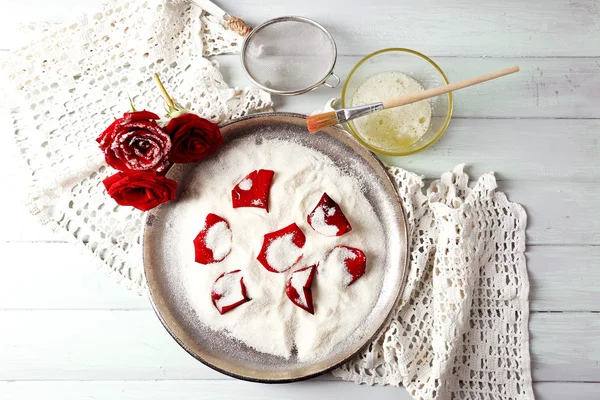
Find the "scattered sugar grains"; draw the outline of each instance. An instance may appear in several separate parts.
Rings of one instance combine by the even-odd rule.
[[[382,268],[375,268],[384,260],[385,240],[383,230],[370,204],[362,194],[359,180],[339,170],[330,159],[319,153],[294,143],[266,139],[258,146],[253,139],[239,139],[237,145],[225,147],[215,155],[215,160],[203,166],[203,172],[192,181],[177,203],[165,216],[168,223],[167,242],[164,249],[165,258],[183,283],[184,293],[201,322],[216,331],[222,331],[259,351],[287,358],[291,357],[294,347],[300,362],[325,358],[338,343],[343,342],[357,330],[376,302],[382,281]],[[343,287],[344,271],[327,271],[321,266],[313,278],[312,289],[315,314],[311,315],[291,302],[285,294],[285,286],[293,271],[319,262],[338,244],[360,248],[367,256],[366,274],[349,287]],[[296,223],[306,236],[306,243],[301,252],[303,256],[295,266],[282,273],[268,272],[256,259],[262,245],[264,234],[281,229],[292,222]],[[233,237],[230,254],[221,262],[207,266],[194,263],[193,240],[203,224],[205,216],[211,212],[222,216],[229,224]],[[270,193],[269,212],[256,208],[231,208],[231,189],[250,172],[262,168],[276,171]],[[319,201],[325,191],[341,206],[353,229],[341,237],[325,237],[312,229],[307,222],[307,216]],[[252,299],[221,316],[214,306],[210,296],[212,285],[221,273],[241,269],[248,297]],[[225,235],[215,232],[215,237]]]

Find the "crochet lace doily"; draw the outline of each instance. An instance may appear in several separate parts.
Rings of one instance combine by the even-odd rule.
[[[396,182],[406,210],[411,242],[409,277],[403,296],[389,324],[372,344],[351,361],[335,371],[334,375],[357,383],[403,385],[415,399],[500,399],[504,400],[533,399],[530,367],[528,325],[529,309],[528,298],[529,286],[526,268],[525,243],[526,213],[520,205],[509,202],[504,194],[496,191],[497,185],[493,174],[482,175],[471,190],[468,185],[469,179],[460,165],[430,185],[426,195],[422,193],[423,178],[399,168],[390,167],[389,172]]]
[[[209,62],[204,56],[237,51],[243,38],[226,28],[216,19],[202,15],[202,10],[182,1],[152,0],[129,0],[108,2],[100,13],[82,16],[76,23],[45,27],[39,38],[10,57],[3,69],[8,72],[11,91],[4,97],[15,106],[9,111],[17,144],[31,174],[29,209],[43,223],[64,234],[73,242],[86,248],[94,263],[119,280],[141,293],[144,285],[140,262],[141,258],[140,233],[142,213],[129,207],[119,207],[105,193],[101,180],[115,172],[106,166],[95,139],[102,130],[129,108],[129,96],[137,108],[161,112],[165,106],[151,74],[158,73],[173,97],[186,108],[217,123],[254,112],[271,110],[272,103],[269,94],[255,88],[238,89],[229,87],[224,81],[216,62]]]
[[[269,110],[272,105],[269,95],[255,88],[237,89],[226,85],[216,63],[202,57],[239,50],[241,38],[224,27],[219,20],[206,16],[183,1],[153,0],[112,1],[97,14],[85,16],[75,23],[44,27],[31,44],[11,56],[4,68],[10,76],[10,84],[1,86],[14,89],[7,96],[12,106],[9,114],[17,145],[29,169],[32,183],[29,194],[29,208],[44,223],[50,225],[90,255],[90,260],[129,287],[143,293],[140,235],[142,213],[128,207],[119,207],[106,194],[100,181],[114,172],[106,166],[94,138],[116,117],[128,109],[130,96],[138,109],[158,111],[164,106],[151,76],[157,71],[174,98],[190,110],[217,122],[258,111]],[[528,281],[524,254],[526,214],[520,205],[508,201],[504,194],[497,192],[493,174],[483,175],[471,190],[461,165],[432,184],[425,195],[421,177],[396,167],[388,169],[398,186],[407,213],[411,244],[411,265],[406,289],[389,323],[372,345],[333,374],[358,383],[404,385],[415,399],[533,399],[530,368],[528,330]]]

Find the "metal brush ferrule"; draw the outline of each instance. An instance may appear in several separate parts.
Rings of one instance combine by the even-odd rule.
[[[336,116],[339,124],[377,111],[383,110],[383,105],[382,101],[377,103],[371,104],[342,109],[336,111]]]

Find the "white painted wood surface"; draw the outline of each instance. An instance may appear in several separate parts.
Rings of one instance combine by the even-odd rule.
[[[590,400],[600,398],[600,105],[600,3],[596,0],[470,1],[426,0],[419,2],[376,0],[367,2],[306,0],[301,2],[247,0],[243,2],[219,1],[224,8],[254,24],[275,16],[296,14],[313,18],[328,27],[338,42],[339,57],[335,72],[343,78],[363,54],[384,47],[410,47],[432,56],[454,81],[514,64],[522,66],[519,74],[456,93],[454,118],[445,136],[436,145],[419,155],[384,159],[433,179],[460,162],[467,162],[473,178],[491,170],[496,171],[501,191],[526,207],[529,216],[527,257],[530,280],[532,372],[537,400],[555,400],[567,398]],[[336,380],[329,375],[298,384],[270,386],[234,381],[199,364],[176,345],[155,318],[147,300],[134,295],[95,271],[64,239],[37,224],[21,204],[22,198],[5,194],[22,186],[13,167],[15,154],[9,132],[2,132],[0,139],[0,208],[6,211],[0,226],[0,321],[0,399],[163,399],[167,398],[248,399],[287,398],[410,399],[405,389],[364,387]],[[16,25],[30,21],[56,22],[73,20],[80,12],[96,10],[100,1],[60,0],[5,0],[0,22],[0,62],[7,54],[1,50],[11,49],[27,39]],[[301,97],[275,99],[277,110],[308,113],[321,108],[326,101],[339,95],[340,91],[323,88]],[[228,83],[242,87],[248,85],[237,56],[217,57]]]
[[[285,385],[268,386],[238,381],[203,381],[191,380],[169,381],[120,381],[81,381],[75,382],[53,381],[20,381],[0,383],[0,396],[10,399],[78,400],[83,399],[106,400],[154,400],[198,398],[202,399],[227,400],[234,398],[250,400],[278,399],[293,400],[324,399],[379,399],[412,400],[411,396],[405,391],[392,387],[370,387],[353,385],[345,382],[317,381],[302,382]],[[534,390],[537,400],[569,399],[585,400],[597,400],[600,389],[600,384],[587,383],[542,382],[534,384]]]

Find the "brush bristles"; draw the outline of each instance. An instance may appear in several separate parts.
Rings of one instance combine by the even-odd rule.
[[[308,130],[311,134],[319,131],[323,129],[337,124],[338,123],[338,119],[335,112],[328,112],[324,113],[310,116],[307,117],[307,124]]]

